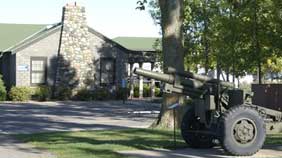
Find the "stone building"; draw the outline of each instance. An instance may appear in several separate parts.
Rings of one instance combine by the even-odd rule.
[[[52,25],[40,25],[0,24],[0,71],[3,76],[4,81],[8,89],[12,86],[32,86],[45,85],[52,86],[55,94],[62,88],[66,87],[75,90],[83,88],[94,89],[101,86],[106,87],[110,90],[114,90],[122,85],[122,80],[128,79],[128,71],[132,71],[133,64],[138,63],[141,67],[145,61],[154,65],[156,59],[154,50],[139,49],[134,50],[106,37],[88,26],[86,20],[85,7],[75,5],[66,5],[63,9],[62,22]],[[142,88],[139,89],[142,97]],[[140,78],[140,84],[144,81]]]

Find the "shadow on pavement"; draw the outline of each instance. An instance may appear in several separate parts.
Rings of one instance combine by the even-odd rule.
[[[149,120],[153,120],[156,116],[151,114],[139,115],[134,114],[131,112],[145,110],[145,108],[149,108],[152,110],[158,110],[158,107],[148,107],[126,104],[124,105],[120,102],[115,101],[111,102],[74,102],[70,101],[68,102],[38,102],[24,103],[0,104],[1,109],[0,112],[0,133],[5,134],[33,133],[55,131],[95,130],[106,129],[113,129],[131,127],[143,127]]]

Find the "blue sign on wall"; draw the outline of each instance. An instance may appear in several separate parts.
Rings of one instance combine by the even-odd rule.
[[[29,71],[29,65],[19,65],[18,67],[17,65],[17,70],[20,71]]]

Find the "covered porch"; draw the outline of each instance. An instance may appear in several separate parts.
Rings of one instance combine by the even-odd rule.
[[[129,93],[129,99],[133,99],[134,97],[134,83],[136,83],[136,78],[135,80],[136,77],[138,81],[137,81],[139,89],[138,94],[139,92],[139,97],[137,98],[141,99],[144,98],[144,77],[142,76],[136,76],[133,72],[135,68],[141,68],[153,71],[158,67],[156,67],[157,59],[157,55],[156,51],[133,51],[128,54],[128,79],[130,92]],[[153,79],[149,79],[150,81],[149,85],[150,87],[150,96],[151,98],[155,98],[155,89],[156,87],[155,82],[157,82]]]

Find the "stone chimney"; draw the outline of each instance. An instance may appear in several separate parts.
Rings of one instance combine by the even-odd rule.
[[[85,7],[77,6],[76,3],[73,5],[67,4],[63,9],[62,23],[62,27],[60,40],[60,44],[58,56],[58,62],[56,75],[55,86],[55,94],[60,95],[62,89],[65,90],[71,90],[72,94],[79,89],[84,88],[90,88],[93,82],[94,78],[94,55],[91,51],[89,40],[89,35],[88,28],[86,20]]]

